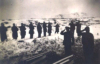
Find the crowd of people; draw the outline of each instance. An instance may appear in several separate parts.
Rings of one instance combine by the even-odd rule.
[[[44,37],[45,37],[47,32],[48,32],[49,36],[51,36],[52,30],[52,23],[48,22],[50,23],[44,23],[46,22],[40,23],[40,22],[36,25],[38,26],[34,26],[32,22],[30,22],[29,27],[28,25],[29,29],[30,39],[32,39],[34,35],[34,28],[37,27],[38,38],[40,38],[42,33],[43,32],[44,33]],[[20,29],[20,33],[21,39],[25,38],[26,32],[26,28],[25,24],[21,23],[21,26],[18,28],[19,27],[14,24],[16,23],[13,23],[13,26],[11,28],[12,33],[12,37],[13,39],[17,39],[18,37],[18,30],[19,28]],[[5,27],[4,23],[1,23],[0,32],[1,37],[1,41],[4,42],[6,39],[7,41],[7,36],[6,31],[7,33],[7,27]],[[55,27],[55,33],[59,33],[59,26],[60,28],[59,24],[57,24],[53,27]],[[47,26],[47,24],[48,24],[48,25]],[[43,31],[42,30],[43,28]],[[49,30],[47,30],[47,29],[48,29]]]
[[[66,28],[62,31],[61,32],[61,33],[59,34],[64,35],[63,45],[64,45],[65,50],[65,54],[68,55],[72,54],[71,47],[71,46],[75,44],[74,37],[75,27],[78,27],[76,29],[77,35],[78,37],[76,41],[81,39],[80,38],[82,35],[82,38],[83,50],[86,62],[85,64],[91,64],[92,62],[93,53],[94,45],[94,37],[92,33],[90,33],[90,29],[87,25],[86,28],[83,30],[81,30],[81,24],[79,20],[77,23],[75,23],[72,21],[69,23],[70,27],[64,27]],[[41,23],[40,22],[36,25],[38,26],[34,26],[32,22],[30,22],[29,27],[30,31],[29,29],[30,38],[33,38],[34,30],[35,27],[37,27],[38,37],[40,38],[41,37],[42,29],[43,27],[43,32],[44,36],[46,36],[46,32],[48,32],[49,36],[51,35],[52,31],[52,23],[48,22],[50,23],[47,23],[43,22],[41,26]],[[5,24],[1,23],[0,32],[1,36],[1,40],[2,42],[7,39],[7,37],[6,33],[7,29],[4,25]],[[18,28],[14,23],[12,29],[11,27],[12,33],[12,35],[13,39],[17,39],[18,35]],[[21,25],[19,28],[20,28],[20,32],[22,40],[24,38],[25,38],[26,33],[26,29],[24,24],[22,22]],[[59,24],[56,24],[55,29],[55,33],[59,33],[59,26],[60,28]],[[48,26],[46,25],[48,24]],[[47,29],[48,28],[48,31]]]

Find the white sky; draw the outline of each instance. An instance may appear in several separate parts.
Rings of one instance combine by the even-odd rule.
[[[100,16],[100,6],[99,4],[100,0],[95,0],[97,1],[93,0],[0,0],[0,17],[1,15],[0,19],[22,19],[37,18],[49,18],[54,17],[59,14],[66,14],[78,12],[78,13],[83,12],[84,12],[90,15],[95,16]]]

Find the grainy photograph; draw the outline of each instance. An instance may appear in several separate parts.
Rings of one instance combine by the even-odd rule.
[[[0,0],[0,64],[100,64],[100,0]]]

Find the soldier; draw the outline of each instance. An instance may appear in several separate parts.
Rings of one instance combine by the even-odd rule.
[[[67,56],[71,54],[72,52],[71,53],[71,48],[72,42],[75,42],[71,40],[73,40],[72,37],[72,32],[71,32],[69,27],[65,27],[65,30],[61,31],[61,35],[64,35],[64,39],[63,44],[65,49],[65,53]]]
[[[85,33],[81,33],[82,37],[83,50],[85,58],[85,64],[92,64],[93,55],[94,43],[94,37],[92,33],[90,33],[90,29],[91,28],[87,27],[82,31],[87,31]]]
[[[77,35],[80,36],[81,34],[81,24],[79,20],[76,24],[77,27],[76,31],[77,29]]]
[[[25,38],[26,33],[25,29],[26,31],[26,29],[23,23],[21,23],[20,29],[21,33],[21,37],[22,39]]]
[[[37,26],[38,36],[39,39],[41,36],[42,30],[42,26],[41,28],[40,21]]]
[[[72,36],[74,40],[74,37],[75,25],[72,20],[70,24],[69,22],[70,28],[71,33],[72,31]]]
[[[52,32],[52,27],[50,21],[48,24],[48,31],[50,37]]]
[[[81,24],[79,20],[76,25],[77,27],[77,29],[76,29],[78,37],[76,41],[80,40],[78,41],[80,41],[81,29]]]
[[[33,38],[34,31],[34,27],[32,23],[31,21],[29,27],[30,31],[29,29],[30,39]]]
[[[18,35],[17,33],[18,29],[15,25],[15,24],[14,22],[12,29],[12,35],[13,39],[17,39]]]
[[[0,27],[1,31],[1,41],[4,42],[7,38],[7,34],[6,36],[7,28],[3,25],[5,24],[1,23],[1,29]]]
[[[59,27],[60,27],[58,23],[55,27],[55,33],[57,33],[58,35],[59,31]]]
[[[45,27],[47,27],[45,22],[43,22],[43,26],[44,36],[46,36],[47,28]]]

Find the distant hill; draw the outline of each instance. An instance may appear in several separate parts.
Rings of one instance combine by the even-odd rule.
[[[59,14],[54,17],[57,18],[62,18],[60,19],[67,18],[92,18],[92,16],[90,16],[86,13],[82,12],[81,13],[75,12],[76,13],[64,14]]]

